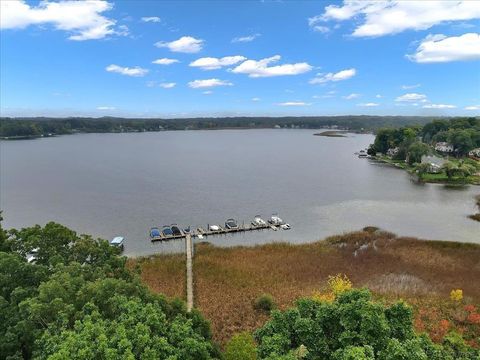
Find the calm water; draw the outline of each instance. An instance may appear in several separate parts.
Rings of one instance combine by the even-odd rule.
[[[189,225],[223,224],[227,217],[250,221],[255,214],[262,214],[266,219],[275,211],[294,228],[289,231],[265,231],[208,238],[210,242],[221,245],[255,244],[274,241],[307,242],[370,225],[374,225],[400,234],[435,239],[480,242],[480,224],[465,217],[475,211],[473,196],[480,193],[480,188],[472,186],[459,189],[450,189],[441,185],[422,185],[414,183],[404,171],[357,158],[353,153],[373,142],[372,135],[350,135],[346,138],[313,137],[314,130],[226,130],[222,131],[191,131],[119,134],[85,134],[26,141],[1,142],[0,208],[4,210],[5,227],[22,227],[54,220],[81,232],[109,239],[118,234],[127,236],[126,251],[127,255],[141,255],[170,251],[184,251],[183,241],[153,244],[147,239],[150,227],[174,223]]]

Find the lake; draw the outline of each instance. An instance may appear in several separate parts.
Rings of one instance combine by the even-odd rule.
[[[480,193],[480,188],[473,186],[451,188],[441,185],[415,183],[405,171],[357,157],[354,152],[367,147],[374,139],[373,135],[351,134],[344,138],[311,136],[320,130],[260,130],[177,131],[149,133],[100,134],[83,134],[33,140],[0,142],[0,207],[3,211],[4,227],[22,227],[45,223],[52,220],[66,225],[77,231],[108,239],[120,234],[127,237],[125,253],[129,255],[146,255],[154,253],[184,251],[184,244],[182,240],[152,244],[148,238],[149,228],[177,222],[181,226],[192,225],[223,224],[226,219],[232,217],[249,223],[256,214],[262,214],[266,220],[275,211],[293,227],[288,231],[268,230],[208,238],[209,242],[219,245],[250,245],[276,241],[308,242],[371,225],[403,235],[433,239],[480,243],[480,224],[466,217],[476,211],[473,196]]]

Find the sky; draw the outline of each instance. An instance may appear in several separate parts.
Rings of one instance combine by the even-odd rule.
[[[2,0],[0,12],[0,116],[90,116],[161,117],[242,116],[400,115],[480,116],[480,1],[219,1],[36,1]]]

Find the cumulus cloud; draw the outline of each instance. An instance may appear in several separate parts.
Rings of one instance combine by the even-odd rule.
[[[467,0],[461,1],[433,1],[371,0],[344,0],[343,5],[330,5],[326,6],[322,15],[318,15],[309,19],[309,26],[315,26],[319,23],[330,20],[341,21],[353,19],[360,19],[359,24],[355,29],[352,35],[356,37],[370,37],[381,36],[398,33],[408,30],[426,30],[437,24],[454,21],[466,21],[480,18],[480,2]]]
[[[163,89],[168,89],[172,88],[176,86],[176,83],[174,82],[168,82],[166,83],[161,83],[160,82],[159,87],[165,88]]]
[[[142,17],[141,20],[143,22],[150,22],[157,23],[161,22],[161,18],[156,16],[151,16],[149,17]]]
[[[380,105],[379,103],[370,102],[368,103],[361,103],[357,104],[357,106],[366,107],[376,107]]]
[[[262,35],[260,34],[256,33],[258,34],[254,34],[246,36],[237,37],[232,39],[231,41],[232,43],[243,42],[250,42],[254,40],[260,36]]]
[[[95,109],[104,111],[109,110],[114,110],[117,108],[110,106],[99,106]]]
[[[145,76],[148,72],[149,70],[137,66],[132,68],[119,66],[115,64],[112,64],[106,67],[106,71],[111,72],[117,73],[128,76],[137,77],[141,77]]]
[[[188,83],[188,86],[192,88],[206,88],[222,86],[231,86],[234,84],[228,81],[214,78],[213,78],[211,79],[199,80],[195,80]]]
[[[480,58],[480,34],[476,33],[467,33],[460,36],[447,37],[441,34],[427,36],[419,45],[414,54],[406,56],[412,61],[420,63],[432,63],[458,61],[476,60]]]
[[[463,109],[467,110],[480,110],[480,105],[475,105],[471,106],[468,106]]]
[[[361,96],[362,95],[355,93],[353,93],[346,96],[343,96],[343,98],[349,100],[357,98]]]
[[[356,69],[354,68],[350,68],[352,69],[347,69],[334,73],[320,74],[316,77],[310,80],[310,84],[317,84],[324,83],[332,81],[333,82],[346,80],[356,75]]]
[[[166,58],[161,58],[153,61],[152,63],[160,65],[170,65],[174,63],[178,63],[180,61],[176,59]]]
[[[238,56],[228,56],[221,58],[208,57],[200,58],[190,63],[189,66],[194,67],[198,67],[204,70],[211,70],[218,69],[222,67],[233,65],[245,60],[247,59],[243,56],[236,55]]]
[[[427,96],[423,94],[413,93],[407,93],[396,98],[395,101],[400,102],[408,102],[425,101],[427,100]]]
[[[302,101],[292,101],[288,102],[285,102],[279,103],[276,105],[283,106],[307,106],[311,105],[311,103],[307,103]]]
[[[164,47],[168,48],[171,52],[192,53],[196,53],[202,50],[204,42],[204,40],[195,38],[190,36],[184,36],[174,41],[168,42],[161,41],[156,43],[155,42],[155,46],[160,48]]]
[[[455,105],[447,104],[427,104],[423,106],[423,108],[432,109],[452,109],[457,107]]]
[[[261,101],[261,99],[257,97],[255,97],[251,99],[252,101],[256,102]]]
[[[95,0],[79,1],[67,0],[58,2],[42,1],[36,6],[31,6],[22,0],[10,0],[6,1],[0,1],[0,27],[3,29],[20,29],[25,28],[31,25],[53,25],[54,29],[66,31],[70,34],[69,39],[79,41],[105,38],[110,35],[128,35],[128,28],[124,25],[120,29],[115,29],[116,21],[106,17],[101,14],[112,9],[113,5],[107,1],[101,0]]]
[[[298,75],[310,71],[313,67],[305,62],[299,63],[268,66],[271,64],[277,62],[282,58],[279,54],[271,57],[259,60],[247,60],[242,63],[233,69],[232,72],[237,73],[248,74],[248,76],[252,78],[267,77],[291,75]]]

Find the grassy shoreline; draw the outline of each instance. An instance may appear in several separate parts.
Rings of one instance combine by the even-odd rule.
[[[311,296],[325,287],[328,276],[339,273],[346,274],[356,287],[369,287],[378,299],[388,302],[403,298],[412,305],[416,313],[417,329],[427,331],[435,339],[437,324],[447,318],[453,328],[462,329],[462,322],[453,316],[449,302],[449,294],[452,289],[462,289],[465,295],[465,301],[478,307],[480,303],[480,288],[476,285],[480,274],[480,245],[464,243],[437,241],[428,241],[407,237],[398,237],[393,234],[373,229],[335,236],[314,243],[298,245],[276,243],[252,247],[219,248],[205,243],[197,244],[194,262],[194,281],[195,305],[211,322],[215,340],[223,345],[236,332],[253,330],[264,324],[269,315],[254,309],[253,304],[262,293],[271,294],[279,309],[284,309],[293,305],[297,298]],[[173,255],[161,255],[129,260],[129,266],[140,268],[142,281],[154,291],[163,293],[170,297],[185,298],[185,262],[183,254]],[[468,331],[480,334],[479,325]],[[424,320],[425,312],[431,317]]]
[[[426,183],[433,183],[449,185],[480,185],[480,176],[475,175],[469,176],[465,178],[454,177],[450,179],[444,174],[443,173],[439,174],[424,174],[421,179],[417,177],[418,181]],[[389,158],[385,156],[374,156],[373,159],[380,162],[391,165],[397,168],[405,170],[410,174],[416,176],[414,167],[401,160],[394,160]]]

